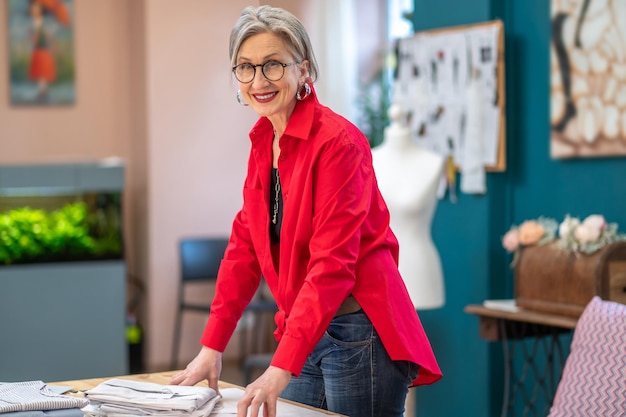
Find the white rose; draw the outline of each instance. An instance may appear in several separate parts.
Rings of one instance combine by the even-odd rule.
[[[564,220],[559,226],[559,236],[562,238],[566,238],[572,234],[575,229],[581,222],[577,218],[573,218],[567,215]]]
[[[583,223],[577,226],[574,232],[575,238],[582,244],[588,243],[596,241],[600,237],[601,231],[600,229],[592,225],[587,224],[583,222]]]
[[[600,231],[604,230],[606,228],[607,224],[605,219],[602,215],[594,214],[596,215],[591,215],[584,219],[583,224],[585,224]]]

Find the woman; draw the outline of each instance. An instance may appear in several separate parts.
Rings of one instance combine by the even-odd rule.
[[[32,40],[33,46],[28,73],[29,78],[37,83],[37,94],[36,101],[40,102],[48,100],[48,95],[49,85],[56,80],[56,67],[55,60],[50,49],[50,37],[46,31],[45,27],[44,14],[45,11],[44,6],[37,1],[31,0],[29,7],[29,12],[32,22]]]
[[[216,292],[208,322],[201,339],[202,349],[183,371],[172,377],[172,384],[192,385],[204,379],[216,390],[221,370],[221,356],[243,311],[253,296],[263,275],[279,307],[276,317],[278,346],[270,366],[259,378],[248,386],[238,405],[238,416],[257,416],[262,404],[265,416],[275,416],[277,396],[352,416],[402,416],[408,386],[433,383],[442,377],[428,341],[398,271],[398,243],[389,227],[389,213],[376,184],[369,145],[363,134],[351,123],[319,103],[312,85],[317,76],[318,69],[309,38],[301,22],[284,10],[267,6],[245,9],[231,32],[229,48],[234,75],[239,83],[238,100],[250,106],[261,117],[249,133],[252,144],[244,190],[244,203],[233,224],[231,238],[219,271]]]

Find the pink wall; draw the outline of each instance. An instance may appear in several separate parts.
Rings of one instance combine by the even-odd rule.
[[[148,147],[147,151],[148,203],[148,271],[150,294],[147,315],[150,330],[148,356],[150,363],[157,365],[169,360],[178,268],[176,247],[179,237],[201,235],[228,235],[232,220],[241,203],[241,196],[249,146],[248,131],[257,119],[253,111],[238,104],[235,98],[236,88],[229,71],[228,40],[230,29],[244,6],[251,1],[220,2],[201,0],[186,0],[182,2],[167,0],[145,1],[146,32],[147,90]],[[201,317],[195,323],[192,316],[187,322],[195,324],[182,329],[186,343],[181,350],[181,357],[190,359],[199,349],[198,341],[204,321]]]
[[[168,0],[75,0],[76,104],[68,107],[11,107],[8,102],[8,67],[2,58],[0,69],[0,121],[0,164],[55,162],[71,162],[115,156],[123,157],[127,165],[125,205],[125,233],[127,238],[129,273],[143,279],[148,290],[144,303],[143,317],[147,338],[147,364],[152,369],[162,369],[169,364],[178,275],[177,242],[182,236],[228,234],[233,217],[241,202],[241,190],[249,144],[247,132],[257,118],[252,111],[237,104],[229,67],[228,50],[228,32],[244,6],[258,2],[188,0],[175,2]],[[184,362],[195,355],[204,318],[192,319],[184,331],[185,344],[180,353]],[[0,33],[6,33],[6,7],[0,7]],[[0,57],[7,56],[6,42],[0,42]]]
[[[203,0],[75,0],[76,105],[52,108],[15,108],[8,105],[8,76],[6,42],[0,42],[0,164],[78,161],[116,155],[126,160],[125,227],[129,273],[142,279],[147,287],[142,318],[146,331],[146,353],[149,370],[165,369],[169,366],[178,276],[177,242],[182,236],[227,235],[234,215],[239,208],[249,146],[248,131],[257,119],[253,111],[238,104],[235,98],[236,86],[229,71],[228,40],[230,30],[244,6],[268,3],[288,9],[310,26],[312,2],[319,0],[229,1]],[[198,341],[206,317],[189,317],[184,323],[181,365],[191,359],[199,348]],[[0,7],[0,33],[6,33],[6,7]],[[232,357],[238,352],[232,345],[225,356]]]

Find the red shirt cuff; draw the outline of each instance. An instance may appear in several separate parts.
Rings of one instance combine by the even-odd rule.
[[[281,339],[271,362],[271,365],[291,372],[294,376],[298,377],[308,357],[310,352],[302,348],[302,343],[300,340],[292,338],[284,334]]]
[[[236,322],[234,325],[223,320],[219,320],[214,314],[210,315],[200,340],[200,343],[205,346],[223,353],[236,327]]]

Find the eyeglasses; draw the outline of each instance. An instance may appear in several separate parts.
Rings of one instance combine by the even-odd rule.
[[[244,63],[234,66],[232,70],[237,80],[242,83],[249,83],[253,81],[255,77],[257,67],[261,67],[261,70],[266,79],[270,81],[279,81],[284,76],[285,68],[286,67],[298,64],[298,62],[295,62],[286,64],[276,61],[269,61],[263,64],[258,64],[254,65],[249,63]]]

